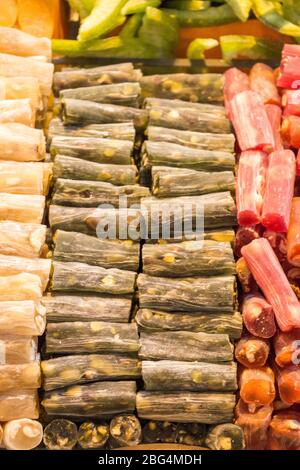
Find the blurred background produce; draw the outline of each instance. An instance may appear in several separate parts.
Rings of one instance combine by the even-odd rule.
[[[65,38],[73,37],[75,39],[56,40],[62,36],[53,34],[53,52],[60,55],[94,57],[160,58],[187,57],[191,59],[216,58],[222,57],[228,62],[234,59],[271,60],[279,60],[283,42],[300,42],[300,0],[220,0],[214,1],[198,0],[69,0],[63,3],[70,8],[66,13],[72,24],[76,24],[76,28],[71,27]],[[37,0],[17,0],[17,5],[37,3]],[[38,21],[42,22],[43,16],[41,14]],[[58,3],[53,0],[48,5]]]
[[[0,26],[15,27],[35,36],[53,38],[64,38],[66,33],[65,27],[67,23],[66,6],[62,0],[0,0]]]

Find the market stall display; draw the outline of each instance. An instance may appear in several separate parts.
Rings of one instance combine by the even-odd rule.
[[[50,293],[42,300],[47,312],[46,355],[42,362],[43,386],[46,391],[42,404],[49,418],[56,415],[82,423],[82,438],[86,441],[85,428],[95,436],[95,447],[104,446],[93,421],[84,425],[84,418],[108,418],[117,413],[113,399],[113,388],[131,391],[121,411],[133,412],[135,408],[134,380],[143,378],[145,389],[151,391],[174,392],[184,401],[184,391],[191,392],[191,401],[204,400],[208,408],[196,421],[209,424],[221,422],[209,412],[223,400],[229,400],[225,418],[232,421],[237,381],[236,366],[233,362],[233,346],[231,340],[241,336],[241,317],[236,311],[232,226],[235,222],[235,205],[230,191],[234,191],[234,139],[222,105],[222,75],[216,75],[213,87],[209,83],[209,76],[175,75],[151,77],[138,85],[141,76],[129,63],[95,68],[60,71],[54,75],[55,89],[60,91],[63,122],[55,118],[49,129],[48,139],[53,160],[54,184],[49,214],[52,236],[53,263]],[[212,164],[205,167],[207,177],[213,182],[191,197],[161,199],[156,197],[154,184],[148,188],[137,184],[137,168],[143,160],[134,150],[134,138],[140,139],[148,124],[146,145],[157,144],[163,156],[178,144],[151,137],[151,133],[160,129],[151,119],[158,119],[157,106],[166,114],[166,121],[158,121],[163,134],[168,127],[171,133],[180,112],[190,118],[203,123],[192,131],[178,131],[173,137],[180,139],[181,154],[175,156],[185,169],[185,152],[202,153],[203,166],[210,151]],[[168,202],[171,206],[197,203],[204,205],[206,232],[204,245],[199,241],[176,242],[176,231],[168,244],[145,243],[140,259],[140,241],[146,234],[140,233],[136,241],[122,238],[120,225],[112,240],[100,238],[99,231],[111,217],[137,224],[146,224],[144,209],[159,207],[160,201]],[[141,440],[141,433],[134,429],[138,419],[133,417],[127,422],[111,421],[108,445],[113,448],[124,443],[133,444]],[[174,442],[199,442],[198,434],[174,424],[178,431],[174,436]],[[163,94],[166,80],[186,86],[185,94]],[[135,317],[135,324],[125,324],[132,316],[131,305],[135,288],[139,291],[140,310]],[[178,369],[178,380],[160,384],[160,367],[166,367],[167,376]],[[135,101],[119,102],[117,97],[129,89],[137,92]],[[152,169],[153,181],[159,172],[171,170],[167,163],[156,162]],[[138,207],[127,212],[119,206],[119,198],[126,195],[128,203]],[[158,320],[153,333],[148,312],[158,309]],[[116,429],[124,427],[128,436],[133,425],[133,437],[116,437]],[[179,357],[175,347],[180,340],[187,357]],[[104,75],[116,80],[116,85],[107,85],[103,79]],[[183,414],[179,420],[190,424],[187,407]],[[153,97],[146,99],[143,109],[135,108],[143,103],[143,93],[149,96],[150,90]],[[227,152],[219,150],[222,137],[227,143]],[[98,392],[103,398],[101,403],[92,400]],[[93,444],[78,441],[81,447],[92,448]],[[203,178],[204,172],[193,170],[196,178]],[[110,203],[114,209],[103,209],[101,203]],[[125,144],[130,160],[123,161]],[[136,273],[140,271],[141,262],[145,273],[139,274],[135,287]],[[97,150],[102,146],[101,160],[96,160]],[[191,223],[196,222],[197,212],[191,212]],[[195,254],[194,269],[190,266],[189,258]],[[167,410],[158,419],[169,420]],[[217,403],[217,396],[204,393],[222,392]],[[193,143],[198,141],[203,150],[196,149]],[[208,341],[210,345],[210,358],[206,357]],[[139,418],[146,418],[137,406]],[[103,429],[103,443],[108,433]],[[218,100],[218,105],[205,103]],[[194,296],[195,288],[199,293],[198,299]],[[167,291],[173,288],[172,299]],[[210,269],[204,268],[209,259]],[[111,310],[111,301],[117,306]],[[152,297],[155,290],[160,296]],[[207,98],[211,92],[215,98]],[[169,312],[175,307],[176,314]],[[150,413],[156,414],[155,406]],[[211,150],[206,150],[207,142]]]

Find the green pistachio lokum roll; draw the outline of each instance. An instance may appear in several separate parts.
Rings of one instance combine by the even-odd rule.
[[[48,415],[63,416],[69,416],[76,420],[80,420],[85,417],[91,417],[94,419],[105,419],[110,418],[119,413],[131,413],[135,410],[136,394],[136,383],[132,381],[125,381],[123,382],[98,382],[86,385],[77,385],[56,391],[46,392],[42,405]]]
[[[215,424],[232,421],[236,398],[234,394],[187,392],[150,392],[142,391],[137,393],[137,399],[136,403],[138,416],[143,419],[177,422],[182,423],[194,423]]]
[[[63,354],[82,353],[100,353],[104,352],[129,353],[135,353],[139,350],[137,327],[135,324],[113,323],[95,321],[93,322],[75,322],[49,323],[47,327],[46,338],[46,352],[50,354]]]
[[[131,294],[134,292],[134,288],[136,275],[134,272],[117,269],[107,269],[97,266],[92,266],[88,264],[75,262],[64,262],[54,261],[53,266],[53,275],[50,287],[53,292],[62,291],[87,292],[105,294],[115,294],[113,295]]]
[[[187,196],[161,199],[153,197],[145,198],[141,199],[141,208],[144,220],[148,221],[148,238],[155,239],[155,235],[160,229],[161,235],[159,238],[181,237],[190,233],[194,228],[196,233],[199,231],[202,239],[203,230],[235,226],[236,220],[236,207],[233,198],[229,192],[222,192],[196,196]]]
[[[98,208],[85,208],[71,207],[56,205],[50,205],[49,214],[49,222],[53,233],[58,229],[69,231],[84,233],[90,235],[98,236],[99,238],[112,239],[120,238],[124,240],[128,239],[139,240],[139,226],[141,219],[140,209],[123,208],[119,209],[110,208],[106,209]],[[136,228],[135,233],[130,236],[130,227]]]
[[[123,323],[128,323],[130,318],[131,308],[132,303],[131,299],[107,296],[79,295],[48,295],[43,297],[42,302],[46,309],[47,322],[70,322],[75,321],[88,322],[97,321]]]
[[[167,142],[200,150],[221,151],[232,153],[234,153],[235,142],[235,138],[233,134],[222,134],[210,133],[196,132],[185,130],[172,129],[168,128],[153,126],[149,126],[147,129],[147,136],[150,141],[163,142]]]
[[[139,83],[135,82],[130,83],[125,83],[106,85],[102,85],[87,87],[83,87],[72,89],[66,89],[61,91],[60,94],[61,99],[65,99],[67,98],[85,100],[101,103],[113,104],[138,108],[141,92],[141,88]]]
[[[226,274],[231,275],[235,275],[235,264],[232,247],[229,243],[221,243],[208,240],[202,241],[186,241],[181,243],[165,244],[145,244],[142,249],[143,272],[152,276],[183,277],[201,275],[205,276]]]
[[[102,449],[106,444],[109,438],[109,426],[106,422],[94,423],[90,421],[81,424],[78,430],[78,443],[82,449]]]
[[[143,146],[142,153],[142,162],[143,166],[150,166],[173,167],[182,168],[206,172],[216,172],[233,171],[235,164],[235,158],[233,153],[222,151],[224,150],[209,150],[195,149],[176,144],[165,142],[146,141]]]
[[[178,278],[166,278],[150,276],[145,274],[139,274],[137,281],[139,292],[140,307],[165,311],[199,312],[226,312],[233,313],[235,302],[235,276],[229,276],[198,277]]]
[[[123,64],[119,64],[103,66],[91,68],[68,68],[54,74],[54,89],[56,92],[65,89],[110,84],[128,82],[138,82],[141,77],[141,70],[135,70],[132,63],[125,63]]]
[[[219,392],[230,391],[235,391],[237,388],[237,367],[235,363],[221,364],[211,364],[203,362],[191,362],[163,360],[159,361],[142,361],[142,375],[145,386],[145,390],[150,391],[215,391]]]
[[[134,121],[134,125],[137,130],[144,130],[148,123],[148,111],[129,107],[115,105],[75,99],[67,98],[61,102],[63,119],[65,124],[91,124],[89,123],[98,124],[122,123],[130,121]]]
[[[56,155],[54,163],[54,179],[60,178],[76,180],[95,181],[100,181],[110,183],[117,186],[130,185],[134,185],[137,180],[137,168],[133,165],[123,165],[99,163],[63,155]]]
[[[233,229],[215,229],[213,230],[208,230],[203,233],[203,240],[210,240],[218,242],[230,243],[233,246],[235,239],[235,233]],[[175,243],[179,243],[183,241],[188,241],[188,238],[185,236],[177,238],[170,238],[155,240],[147,240],[147,243],[156,243],[160,244]]]
[[[176,429],[176,443],[184,445],[195,446],[202,446],[204,442],[206,434],[206,427],[204,424],[196,423],[178,423]]]
[[[149,111],[149,126],[155,126],[188,131],[221,134],[219,133],[231,134],[231,125],[229,120],[224,116],[200,112],[197,110],[182,108],[173,108],[171,109],[157,106],[151,108]]]
[[[245,443],[244,436],[242,428],[238,426],[231,423],[226,423],[228,424],[223,424],[213,427],[210,429],[206,438],[205,443],[211,450],[243,450],[245,447]]]
[[[140,336],[140,345],[139,356],[142,360],[157,361],[163,360],[176,361],[187,361],[191,362],[198,361],[210,363],[219,363],[233,361],[233,346],[230,342],[228,335],[222,334],[211,334],[181,331],[175,332],[170,331],[154,332],[143,331]]]
[[[176,73],[178,74],[162,75],[155,75],[142,77],[141,81],[142,93],[143,97],[153,97],[171,99],[178,99],[191,102],[212,103],[223,103],[223,78],[222,74],[207,73],[201,74],[196,74]]]
[[[143,438],[143,442],[148,443],[176,443],[176,436],[177,426],[175,423],[171,423],[167,421],[148,421],[143,428],[142,432]]]
[[[233,171],[213,172],[197,171],[189,169],[179,168],[172,168],[165,166],[154,166],[152,169],[152,191],[153,195],[160,197],[189,196],[213,193],[220,191],[229,191],[233,192],[235,189],[235,177]]]
[[[54,204],[79,207],[97,207],[103,204],[108,204],[116,208],[117,208],[125,201],[130,206],[139,204],[141,199],[144,197],[150,196],[150,192],[148,188],[141,186],[137,184],[133,185],[116,186],[110,183],[104,182],[66,179],[58,178],[55,183],[52,201]]]
[[[176,312],[165,312],[147,309],[139,309],[135,317],[135,320],[141,330],[154,331],[185,331],[222,334],[228,334],[231,339],[239,339],[242,334],[243,323],[241,314],[238,311],[233,314],[227,313],[206,313],[196,312],[191,314]]]
[[[70,450],[74,448],[77,443],[78,437],[77,428],[76,424],[71,421],[64,419],[56,419],[52,421],[45,427],[43,441],[47,449],[52,450]]]
[[[50,121],[47,136],[48,140],[51,144],[51,141],[54,136],[75,137],[81,137],[106,138],[110,139],[134,141],[135,137],[135,130],[133,122],[118,123],[112,124],[89,124],[84,126],[80,125],[64,125],[60,118],[55,118]]]
[[[43,377],[43,388],[47,391],[72,385],[104,380],[111,380],[138,379],[141,375],[141,369],[137,358],[122,355],[104,354],[102,355],[89,354],[85,355],[64,356],[42,361],[41,366]]]
[[[205,113],[210,114],[217,115],[221,117],[226,117],[226,111],[224,106],[212,104],[191,102],[177,99],[165,99],[154,97],[149,97],[144,100],[143,107],[146,109],[151,109],[154,107],[162,107],[167,108],[170,110],[175,108],[176,109],[182,108],[188,110],[197,111],[201,113]]]
[[[50,149],[51,154],[54,156],[59,154],[82,159],[99,163],[118,164],[130,165],[132,163],[133,143],[129,141],[124,141],[108,139],[103,139],[91,137],[72,137],[56,136],[52,138]]]
[[[106,268],[106,269],[113,268],[123,269],[133,271],[137,271],[139,266],[139,259],[140,247],[139,243],[135,243],[131,240],[105,240],[95,237],[76,232],[69,232],[57,230],[55,236],[55,246],[53,255],[54,259],[59,261],[72,262],[75,258],[76,261]]]
[[[115,448],[135,446],[141,443],[142,439],[142,431],[140,422],[138,418],[134,415],[121,415],[114,417],[110,423],[110,438],[109,442],[110,448]]]

